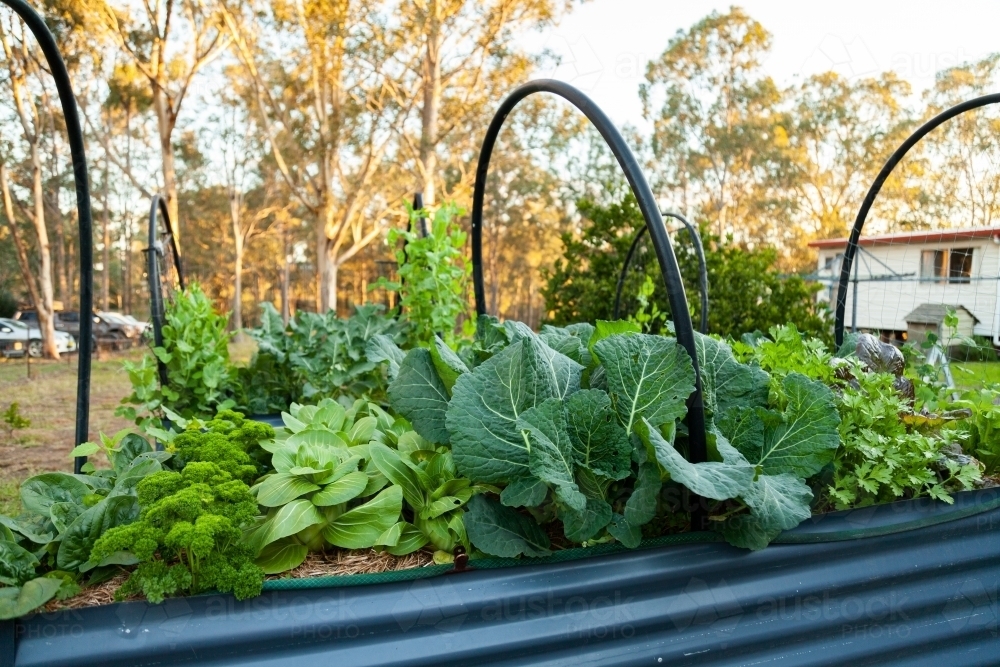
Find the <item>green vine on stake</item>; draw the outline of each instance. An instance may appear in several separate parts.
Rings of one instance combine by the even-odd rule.
[[[455,332],[460,332],[464,338],[470,338],[474,330],[474,323],[469,314],[469,280],[471,273],[471,264],[464,252],[467,234],[458,227],[456,220],[465,211],[452,202],[441,206],[432,214],[426,209],[409,209],[411,230],[391,229],[388,236],[388,244],[395,245],[401,240],[405,243],[396,253],[399,281],[395,282],[382,277],[369,290],[381,288],[397,293],[402,310],[413,325],[413,343],[429,346],[438,334],[454,348],[459,339]],[[422,238],[417,230],[419,218],[432,218],[430,233]]]

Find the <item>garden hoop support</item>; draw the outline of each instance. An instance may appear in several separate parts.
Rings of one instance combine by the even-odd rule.
[[[673,218],[681,222],[688,232],[692,240],[699,264],[699,286],[701,309],[699,327],[698,331],[703,334],[707,334],[707,323],[709,304],[707,266],[702,241],[696,227],[680,214],[672,212],[660,212],[663,216]],[[613,319],[618,321],[620,312],[620,302],[625,279],[633,257],[647,229],[644,224],[636,234],[626,256],[624,264],[617,283],[613,312]]]
[[[73,168],[78,216],[80,272],[80,316],[77,392],[75,428],[75,446],[89,441],[89,412],[91,365],[91,351],[93,343],[93,319],[90,315],[93,311],[93,224],[87,165],[82,127],[76,102],[68,72],[53,35],[39,14],[23,0],[0,0],[20,17],[36,39],[50,68],[64,115]],[[74,458],[74,471],[79,474],[88,457],[80,456]]]
[[[482,146],[477,166],[471,215],[472,257],[474,290],[477,316],[486,313],[485,291],[483,279],[482,249],[483,210],[486,184],[490,160],[497,138],[506,118],[520,101],[534,93],[547,92],[563,98],[583,113],[600,133],[613,152],[635,196],[651,237],[667,290],[678,343],[689,353],[695,372],[695,391],[688,397],[685,421],[689,432],[689,459],[694,463],[707,461],[704,407],[694,334],[683,283],[671,243],[654,197],[635,157],[610,119],[591,99],[578,89],[564,82],[548,79],[530,81],[515,90],[501,103],[488,128]],[[692,497],[692,523],[699,530],[705,519],[704,509],[698,499]]]
[[[864,199],[849,237],[842,263],[837,294],[835,325],[835,339],[838,349],[843,343],[847,294],[853,262],[859,246],[861,233],[868,214],[883,185],[899,162],[922,138],[947,121],[968,111],[992,104],[1000,103],[1000,92],[968,100],[943,111],[926,122],[914,131],[896,150],[889,158],[880,171]]]
[[[164,256],[168,252],[172,253],[175,267],[177,272],[179,287],[183,291],[185,287],[179,252],[165,199],[159,194],[155,194],[152,198],[148,220],[148,246],[144,251],[147,256],[147,277],[150,294],[150,317],[155,346],[159,347],[163,346],[163,327],[165,323],[165,304],[163,298],[163,277],[160,273],[157,255]],[[168,382],[167,369],[165,364],[157,358],[158,373],[161,386],[166,386]],[[169,245],[164,243],[157,231],[158,213],[162,216],[166,230],[163,236],[169,237]]]

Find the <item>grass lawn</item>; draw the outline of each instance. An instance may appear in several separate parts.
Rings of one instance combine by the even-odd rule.
[[[959,387],[968,388],[979,388],[989,384],[1000,383],[1000,362],[953,362],[951,365],[955,382]]]
[[[30,380],[24,358],[0,361],[0,413],[15,401],[19,404],[19,413],[31,421],[30,427],[8,434],[5,428],[0,430],[0,513],[7,514],[18,512],[17,486],[25,477],[45,471],[72,471],[72,461],[68,455],[74,444],[77,369],[78,361],[76,355],[69,355],[60,361],[32,360]],[[90,422],[90,439],[97,439],[99,432],[112,434],[132,424],[128,421],[113,414],[121,399],[131,391],[128,376],[122,368],[124,359],[138,360],[142,353],[141,349],[118,353],[106,353],[94,358],[92,368]],[[108,466],[102,454],[95,457],[95,466]]]
[[[46,471],[72,471],[72,461],[68,455],[74,444],[77,370],[78,362],[76,355],[70,355],[58,361],[31,360],[31,379],[24,359],[0,359],[0,414],[13,402],[19,403],[19,413],[31,421],[31,426],[8,435],[4,423],[0,420],[0,514],[15,515],[19,512],[18,484],[27,477]],[[100,432],[110,435],[134,425],[129,420],[113,415],[122,398],[131,393],[131,385],[122,365],[126,359],[137,363],[145,351],[141,348],[119,353],[104,352],[93,359],[91,385],[89,440],[97,440]],[[234,363],[246,364],[256,350],[256,343],[245,337],[230,344],[230,354]],[[108,467],[108,462],[101,452],[92,459],[97,467]]]

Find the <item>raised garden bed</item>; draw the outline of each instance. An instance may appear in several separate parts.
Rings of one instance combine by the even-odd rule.
[[[89,362],[81,354],[76,477],[54,475],[28,485],[27,520],[4,523],[6,548],[20,558],[18,575],[40,557],[63,567],[36,587],[136,565],[122,592],[155,599],[34,614],[0,623],[0,664],[287,664],[331,658],[345,664],[558,664],[741,664],[782,660],[786,664],[980,664],[995,660],[1000,579],[1000,492],[983,479],[984,464],[951,444],[939,429],[973,414],[912,411],[912,386],[895,351],[872,338],[854,338],[832,357],[788,327],[731,345],[694,333],[675,257],[651,192],[625,142],[593,102],[566,84],[539,80],[516,90],[502,105],[486,134],[474,190],[472,273],[479,321],[476,337],[451,346],[434,327],[406,352],[387,334],[368,340],[365,363],[385,367],[389,413],[369,400],[292,407],[278,433],[224,411],[213,422],[190,421],[170,411],[167,391],[156,405],[185,432],[165,433],[169,454],[152,451],[138,435],[86,445]],[[674,330],[670,336],[643,335],[630,323],[604,322],[536,332],[485,317],[481,259],[482,208],[490,154],[503,121],[520,100],[535,92],[555,92],[581,109],[607,140],[636,194],[668,288]],[[905,460],[909,477],[865,467],[870,451],[851,443],[850,400],[862,408],[875,391],[899,443],[918,443],[929,455]],[[90,215],[79,125],[64,73],[54,63],[74,150],[82,247],[89,247]],[[81,310],[91,307],[92,257],[81,249]],[[114,467],[105,474],[86,467],[85,454],[104,446]],[[6,0],[38,34],[45,28],[22,0]],[[877,504],[889,491],[939,497]],[[90,598],[70,597],[64,604],[107,601],[106,588],[90,588]],[[47,31],[40,38],[51,65],[59,56]],[[993,441],[979,441],[975,456],[993,456]],[[836,327],[838,345],[844,342],[842,303]],[[872,193],[851,238],[855,246]],[[868,505],[833,513],[826,506]]]

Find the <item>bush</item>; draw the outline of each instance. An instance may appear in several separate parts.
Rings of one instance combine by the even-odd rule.
[[[709,289],[709,333],[737,337],[745,332],[764,331],[786,322],[794,322],[804,334],[831,341],[830,313],[824,304],[816,304],[815,295],[821,286],[808,283],[798,275],[784,276],[776,270],[777,252],[770,248],[747,250],[711,234],[702,226],[701,233],[707,265]],[[587,222],[579,236],[569,233],[563,235],[564,254],[545,275],[546,284],[543,291],[550,324],[563,325],[575,322],[613,319],[613,307],[617,282],[630,245],[644,221],[633,195],[629,193],[621,202],[602,207],[585,199],[577,204]],[[641,305],[627,295],[642,294],[647,278],[652,278],[653,289],[647,300],[669,313],[669,303],[651,241],[647,238],[640,242],[624,287],[621,317],[629,317]],[[693,320],[697,323],[700,316],[697,257],[689,234],[683,232],[673,235],[672,240],[685,285]]]

